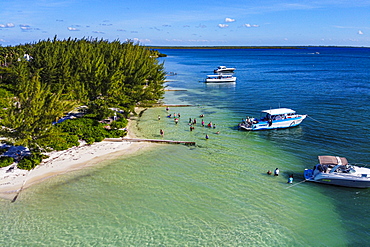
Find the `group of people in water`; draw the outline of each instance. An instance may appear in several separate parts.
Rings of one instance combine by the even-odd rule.
[[[293,174],[291,174],[288,179],[287,183],[292,184],[293,182]],[[280,172],[280,171],[277,167],[274,171],[274,176],[279,176]],[[272,173],[269,169],[267,172],[268,175],[272,175]]]
[[[177,125],[181,116],[180,113],[172,113],[174,114],[169,113],[170,108],[167,105],[166,110],[166,112],[170,114],[167,114],[167,118],[173,118],[176,125]],[[202,118],[201,125],[202,127],[206,127],[214,129],[216,128],[216,124],[209,122],[206,126],[204,119],[203,120],[204,114],[202,114],[198,116],[200,117],[198,118]],[[190,131],[192,131],[194,130],[197,123],[197,119],[195,118],[189,118],[189,120],[188,124],[190,127]],[[164,134],[164,132],[161,128],[160,130],[160,134],[163,138]],[[207,133],[205,137],[207,139],[209,139],[209,135]],[[159,114],[158,116],[158,120],[161,120],[161,118]],[[218,134],[221,132],[217,131],[216,134]]]
[[[209,122],[206,126],[204,119],[203,120],[204,114],[202,114],[198,117],[202,119],[201,124],[202,127],[206,127],[215,129],[216,128],[216,124]],[[196,123],[197,125],[197,119],[195,118],[189,118],[188,124],[190,127],[190,131],[193,131],[195,128]],[[168,113],[167,118],[171,118],[173,117],[176,124],[177,125],[181,116],[180,113],[175,113],[173,114],[169,114]],[[251,124],[258,123],[258,119],[252,118],[247,117],[243,122],[245,124]],[[293,181],[293,174],[291,174],[288,179],[287,183],[292,185]],[[276,168],[273,173],[274,176],[279,176],[280,172],[281,171],[277,168]],[[163,138],[164,136],[164,130],[160,128],[160,134]],[[268,169],[267,173],[268,175],[272,175],[272,171]],[[207,133],[205,137],[205,138],[209,140],[209,136]],[[165,111],[169,112],[169,107],[167,106]],[[158,116],[158,120],[162,119],[161,118],[159,114]],[[217,135],[221,132],[217,131],[216,133]]]

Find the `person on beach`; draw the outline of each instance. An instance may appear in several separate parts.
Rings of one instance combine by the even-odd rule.
[[[292,184],[293,182],[293,174],[291,174],[288,179],[288,182],[286,183]]]
[[[161,128],[160,130],[160,134],[163,138],[164,136],[164,132]]]
[[[274,176],[279,176],[279,169],[277,167],[274,172]]]

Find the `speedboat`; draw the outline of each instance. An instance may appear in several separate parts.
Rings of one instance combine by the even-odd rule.
[[[220,83],[231,82],[235,82],[237,78],[231,75],[227,75],[221,74],[219,75],[207,75],[207,78],[205,80],[206,83]]]
[[[261,113],[261,119],[251,118],[248,117],[239,124],[239,128],[245,130],[251,131],[277,129],[286,128],[298,126],[308,115],[301,115],[297,114],[294,110],[287,108],[276,108],[278,109],[263,110]]]
[[[348,164],[347,159],[343,157],[331,156],[318,156],[319,164],[315,165],[312,169],[305,169],[304,172],[305,181],[308,181],[333,185],[358,188],[366,188],[370,187],[370,169],[365,167],[356,166]]]
[[[222,73],[226,72],[231,73],[235,71],[237,69],[233,68],[228,68],[225,66],[219,66],[218,68],[213,71],[216,73]]]

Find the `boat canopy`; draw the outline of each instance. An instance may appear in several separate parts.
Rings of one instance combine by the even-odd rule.
[[[287,108],[278,108],[276,109],[265,110],[261,111],[269,114],[272,115],[291,114],[294,114],[295,112],[294,110]]]
[[[318,156],[319,163],[322,165],[348,165],[348,162],[346,158],[345,157],[331,156]]]

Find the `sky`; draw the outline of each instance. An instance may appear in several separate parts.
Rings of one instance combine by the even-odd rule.
[[[40,40],[53,39],[56,35],[59,40],[70,38],[96,38],[111,41],[118,40],[122,42],[129,40],[148,46],[307,46],[361,46],[370,47],[370,0],[257,0],[186,0],[35,0],[0,0],[0,45],[4,46],[34,43]]]

